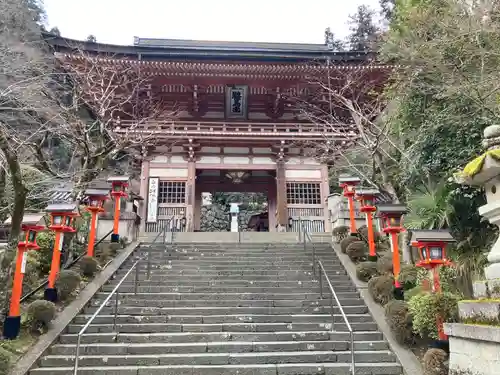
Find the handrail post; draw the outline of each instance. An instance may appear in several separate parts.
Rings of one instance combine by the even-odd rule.
[[[152,252],[151,250],[151,246],[149,246],[148,256],[147,267],[147,280],[150,280],[151,272],[151,265],[152,261],[151,256]]]
[[[302,229],[302,218],[303,217],[299,216],[299,231],[298,229],[299,237],[299,242],[303,241],[302,240],[302,233],[303,235],[302,231],[303,227]]]
[[[77,343],[75,356],[74,375],[77,375],[78,371],[79,359],[80,354],[81,338],[82,336],[80,332],[77,337]]]
[[[351,348],[351,374],[354,375],[355,375],[356,370],[355,369],[355,361],[354,342],[354,334],[351,330],[350,334]]]
[[[115,294],[114,314],[113,327],[113,331],[115,334],[115,340],[116,340],[118,336],[117,325],[117,320],[118,310],[119,300],[119,296],[120,294],[118,289]]]
[[[135,268],[135,278],[134,291],[134,295],[137,295],[138,293],[139,275],[139,269],[140,271],[138,264]]]
[[[311,241],[312,253],[313,259],[313,263],[312,270],[314,275],[316,276],[316,256],[315,247],[313,243]]]
[[[323,299],[323,274],[321,266],[319,269],[319,280],[320,294],[320,298]]]

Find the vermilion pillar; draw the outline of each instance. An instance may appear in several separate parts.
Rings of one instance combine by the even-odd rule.
[[[64,233],[69,232],[76,232],[72,227],[73,218],[78,215],[75,212],[76,208],[76,204],[51,204],[45,209],[51,216],[51,224],[48,228],[55,232],[55,237],[50,271],[48,281],[48,286],[44,292],[44,299],[55,303],[58,299],[58,295],[56,287],[56,282],[60,267],[60,258]]]
[[[350,234],[355,237],[357,234],[355,214],[354,198],[355,194],[355,186],[359,184],[360,180],[359,178],[345,175],[341,175],[339,178],[339,185],[343,190],[343,194],[348,200],[349,211],[350,219]]]
[[[87,255],[93,257],[94,255],[94,251],[96,235],[96,229],[97,217],[100,212],[104,212],[103,206],[106,199],[109,193],[109,189],[89,189],[85,192],[87,204],[86,210],[90,212],[91,216],[91,220],[90,224],[89,233]]]
[[[377,210],[374,204],[375,196],[379,194],[379,191],[375,189],[360,189],[356,192],[358,200],[361,202],[361,212],[365,213],[368,238],[369,252],[368,261],[376,261],[377,257],[376,250],[375,237],[373,225],[373,219],[372,215]]]
[[[111,194],[115,199],[114,221],[113,228],[113,233],[111,236],[111,242],[119,242],[119,231],[120,209],[121,197],[127,197],[126,189],[128,186],[129,177],[118,176],[108,178],[108,182],[112,184]]]
[[[24,241],[19,241],[18,246],[15,270],[13,281],[9,312],[9,313],[4,322],[3,332],[3,336],[7,339],[11,340],[16,338],[19,334],[21,325],[21,319],[20,298],[21,300],[23,286],[22,286],[27,259],[27,254],[29,250],[37,250],[40,248],[36,243],[37,232],[45,229],[45,227],[36,225],[43,217],[43,215],[38,215],[40,219],[30,222],[22,223],[22,229],[24,232]]]
[[[377,206],[378,211],[380,216],[384,218],[385,223],[383,231],[390,235],[390,240],[392,252],[393,260],[394,288],[394,298],[400,300],[404,299],[404,292],[399,280],[400,266],[400,260],[398,234],[404,229],[401,226],[402,216],[407,212],[407,208],[403,205],[397,204],[383,204]]]

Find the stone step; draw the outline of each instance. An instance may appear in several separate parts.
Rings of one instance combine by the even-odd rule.
[[[276,265],[265,263],[245,266],[236,262],[225,265],[218,265],[214,264],[200,265],[200,263],[194,261],[183,264],[175,262],[170,263],[153,263],[148,267],[153,270],[171,270],[180,269],[185,272],[189,270],[199,271],[200,270],[209,272],[220,271],[225,272],[256,273],[273,274],[285,272],[291,273],[296,272],[312,271],[312,265],[308,264],[292,265],[285,262],[281,264]],[[324,265],[325,271],[344,271],[343,267],[340,265]],[[138,270],[143,272],[148,270],[147,261],[137,266]],[[126,273],[131,267],[133,264],[132,262],[124,265],[122,270],[117,273]]]
[[[248,293],[271,294],[313,293],[319,293],[319,282],[312,286],[305,286],[300,283],[296,283],[294,287],[268,287],[260,286],[256,287],[251,285],[238,287],[222,286],[200,286],[196,287],[182,286],[158,286],[158,283],[152,282],[141,281],[137,283],[138,291],[140,290],[144,293],[148,291],[166,293],[191,293],[195,294],[200,293],[213,293],[217,294],[222,293]],[[357,288],[353,285],[347,285],[337,284],[334,286],[336,293],[356,292]],[[123,283],[120,285],[120,291],[124,288],[123,290],[130,288],[133,290],[135,283],[131,282]],[[109,286],[115,286],[118,282],[117,280],[116,282],[107,284]],[[326,292],[326,288],[324,288],[325,294]]]
[[[312,272],[308,273],[299,273],[289,276],[271,275],[273,276],[255,275],[244,277],[240,274],[230,275],[220,275],[216,274],[208,275],[200,273],[192,274],[183,273],[174,275],[165,270],[161,275],[158,271],[151,272],[150,281],[165,281],[165,286],[169,283],[188,282],[210,282],[221,283],[225,282],[229,283],[241,281],[262,282],[276,283],[277,282],[284,282],[297,283],[298,281],[307,282],[312,282],[313,277]],[[344,273],[340,274],[328,274],[332,284],[337,280],[345,281],[348,276]],[[124,273],[119,275],[115,275],[113,280],[119,281],[126,274]],[[147,273],[144,272],[140,274],[139,280],[143,280],[147,279]],[[132,272],[127,280],[134,283],[135,274]]]
[[[126,343],[98,344],[88,344],[80,346],[80,355],[123,355],[130,354],[134,355],[145,354],[192,353],[202,353],[271,352],[294,351],[343,351],[350,350],[350,342],[346,341],[283,341],[279,342],[227,342],[173,343],[157,343],[135,344]],[[355,350],[369,351],[388,350],[388,344],[384,341],[355,341],[354,346]],[[50,352],[53,355],[75,355],[76,351],[76,345],[61,344],[57,344],[51,347]]]
[[[351,363],[310,363],[308,364],[300,364],[236,365],[212,366],[130,366],[84,367],[79,370],[78,375],[94,375],[98,373],[114,375],[228,375],[232,374],[247,375],[351,375]],[[379,363],[356,363],[356,375],[400,375],[403,373],[400,365],[395,362]],[[73,375],[73,367],[63,367],[37,368],[29,371],[33,375]]]
[[[321,299],[319,292],[312,292],[276,293],[253,293],[249,292],[231,293],[186,293],[168,292],[169,287],[155,286],[149,286],[147,287],[138,287],[138,293],[142,293],[151,294],[151,297],[166,300],[230,300],[284,300],[317,300]],[[358,292],[337,292],[337,296],[340,302],[344,299],[360,298]],[[120,287],[120,292],[125,293],[134,293],[134,285]],[[105,292],[110,292],[114,289],[114,285],[106,285],[101,289]]]
[[[168,279],[168,280],[154,275],[149,279],[144,275],[140,275],[139,284],[149,285],[150,284],[158,285],[161,280],[161,286],[198,287],[204,287],[208,286],[215,287],[220,286],[243,287],[251,286],[252,287],[277,287],[286,288],[295,287],[300,284],[303,287],[318,287],[318,280],[310,281],[301,281],[303,280],[287,281],[253,280],[241,280],[240,278],[226,279],[227,280],[221,279],[212,280],[208,279],[204,281],[198,280],[193,280],[186,278],[178,278],[175,280]],[[353,285],[348,276],[338,276],[330,278],[330,280],[334,286],[341,285]],[[124,281],[124,285],[130,284],[135,285],[134,279],[130,280],[128,279]],[[115,285],[121,280],[119,279],[110,280],[110,284]]]
[[[259,314],[272,315],[295,314],[330,314],[332,310],[330,306],[324,306],[312,305],[309,301],[307,305],[294,307],[293,306],[273,307],[272,305],[268,307],[257,307],[252,303],[240,303],[245,306],[238,307],[231,301],[214,301],[217,302],[231,302],[226,306],[212,306],[196,301],[171,301],[176,303],[171,307],[150,307],[145,304],[142,306],[118,306],[118,314],[124,315],[128,315],[132,314],[145,316],[156,315],[218,315],[222,314],[245,315]],[[343,307],[345,313],[367,313],[367,308],[362,300],[356,299],[351,302],[359,305]],[[109,306],[102,309],[100,314],[114,314],[114,306]],[[84,314],[92,314],[97,311],[98,306],[84,308]],[[333,312],[338,314],[340,311],[337,307],[333,307]],[[265,301],[271,303],[284,301]]]
[[[182,343],[232,342],[236,341],[253,342],[270,342],[293,341],[297,342],[308,341],[350,341],[350,334],[346,331],[315,331],[309,332],[287,331],[285,332],[189,332],[131,333],[120,333],[117,335],[113,333],[94,333],[84,334],[81,338],[81,343],[88,344],[111,343]],[[354,333],[354,337],[355,341],[379,341],[383,339],[382,333],[375,331],[359,331]],[[60,344],[76,344],[78,334],[63,334],[60,338]]]
[[[117,324],[116,330],[121,333],[149,333],[172,332],[266,332],[307,331],[328,331],[332,329],[332,322],[316,323],[241,323],[186,324],[166,323],[133,323]],[[378,328],[374,322],[350,322],[353,331],[376,331]],[[91,324],[86,331],[89,333],[105,333],[114,332],[112,324]],[[79,333],[84,325],[70,324],[67,328],[67,333]],[[346,326],[343,320],[339,319],[335,325],[335,330],[347,330]]]
[[[298,352],[261,352],[239,353],[179,353],[171,354],[105,355],[82,355],[79,359],[80,366],[133,366],[139,363],[143,366],[180,365],[242,365],[296,363],[326,363],[330,362],[351,363],[351,351],[308,351]],[[364,362],[390,362],[395,360],[394,355],[388,351],[356,351],[355,356],[355,361]],[[71,356],[59,355],[47,355],[41,359],[41,366],[52,367],[62,367],[74,364],[75,358]]]
[[[166,279],[176,280],[178,278],[193,278],[200,277],[204,280],[217,279],[225,279],[235,277],[242,279],[266,280],[267,279],[275,281],[276,280],[292,281],[307,280],[314,278],[312,271],[305,270],[285,271],[278,271],[274,272],[266,271],[224,271],[210,270],[212,271],[193,269],[181,269],[172,267],[171,269],[158,269],[160,270],[151,269],[151,277],[160,276]],[[346,275],[345,271],[340,270],[336,271],[327,271],[327,276],[342,275]],[[115,279],[121,279],[125,276],[126,272],[119,272],[115,274]],[[147,270],[141,270],[142,274],[139,278],[140,280],[147,278]],[[134,271],[127,277],[132,281],[135,277]]]
[[[117,323],[165,323],[188,324],[240,323],[332,323],[332,318],[331,314],[307,314],[285,315],[259,315],[255,314],[245,315],[238,315],[233,315],[133,315],[118,315],[116,319]],[[349,322],[374,322],[370,314],[345,314]],[[94,320],[92,324],[112,324],[114,321],[114,315],[98,315]],[[75,324],[85,324],[92,315],[78,315],[73,322]],[[342,315],[338,314],[333,317],[336,323],[342,321]]]

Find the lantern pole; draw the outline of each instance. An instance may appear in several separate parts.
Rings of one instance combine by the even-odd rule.
[[[118,243],[120,238],[119,233],[120,207],[120,202],[122,197],[126,197],[128,195],[125,191],[128,186],[129,177],[118,176],[116,177],[109,177],[107,181],[111,183],[112,187],[111,195],[115,198],[114,217],[113,228],[113,232],[111,236],[111,243]]]
[[[375,189],[359,189],[357,192],[357,197],[361,204],[361,210],[365,215],[368,237],[369,254],[368,259],[370,261],[376,261],[377,259],[375,239],[373,224],[373,218],[372,214],[377,210],[374,204],[376,194],[379,194],[379,191]]]
[[[349,213],[350,219],[350,236],[356,236],[357,232],[355,214],[354,198],[355,194],[355,187],[361,180],[357,177],[353,177],[345,175],[341,175],[339,178],[339,185],[343,190],[343,195],[347,198],[348,202]]]
[[[386,234],[390,235],[390,241],[392,253],[393,263],[394,287],[394,296],[396,300],[404,300],[404,290],[399,280],[400,268],[399,239],[398,235],[404,229],[401,227],[402,217],[407,211],[407,209],[404,205],[398,204],[382,204],[378,206],[379,216],[384,217],[385,226],[383,230]]]
[[[3,334],[5,339],[13,340],[19,336],[21,324],[21,313],[20,302],[22,294],[23,284],[22,286],[27,260],[28,250],[32,249],[36,250],[40,248],[36,243],[36,236],[37,232],[46,229],[42,226],[36,225],[39,220],[30,224],[23,224],[22,229],[25,233],[24,241],[18,242],[16,258],[16,262],[9,309],[8,316],[4,319]],[[40,221],[43,217],[42,214],[38,215]],[[29,235],[33,231],[33,236]]]
[[[45,210],[51,214],[51,224],[49,228],[55,233],[55,237],[50,270],[48,280],[48,285],[44,292],[44,299],[53,302],[58,302],[58,292],[56,286],[56,281],[60,270],[62,243],[64,232],[75,232],[75,230],[71,227],[73,218],[78,215],[75,214],[76,204],[50,204]]]
[[[97,227],[97,217],[100,212],[104,212],[103,205],[106,200],[109,193],[109,189],[89,189],[85,191],[86,199],[88,203],[86,210],[91,213],[91,218],[89,234],[88,240],[87,255],[94,258],[95,248],[95,243]]]

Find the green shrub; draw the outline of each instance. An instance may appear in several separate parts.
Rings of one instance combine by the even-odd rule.
[[[404,293],[404,297],[406,301],[408,301],[416,295],[417,295],[423,292],[423,290],[421,286],[415,286],[415,287],[409,290],[406,290]]]
[[[436,317],[440,316],[443,320],[443,322],[453,322],[457,320],[458,314],[458,303],[460,297],[448,292],[438,293],[422,292],[412,297],[409,301],[409,308],[410,312],[413,317],[413,329],[416,334],[423,338],[437,339],[438,335],[436,321]]]
[[[51,321],[55,318],[56,314],[56,308],[55,304],[49,301],[42,300],[38,300],[31,303],[28,308],[27,313],[28,319],[31,324],[32,330],[37,331],[45,331],[48,327]]]
[[[349,244],[346,250],[346,253],[353,262],[358,262],[365,259],[368,252],[368,248],[366,243],[363,241],[356,241]]]
[[[83,276],[88,277],[92,277],[97,271],[98,267],[98,263],[96,259],[92,257],[88,256],[84,256],[79,262],[80,270]]]
[[[359,228],[358,227],[358,232],[366,242],[369,238],[368,233],[368,227],[365,225],[364,225]],[[376,228],[374,227],[373,226],[374,241],[377,243],[379,241],[380,235]]]
[[[12,364],[12,360],[11,359],[12,355],[6,350],[5,349],[0,347],[0,375],[8,375]]]
[[[65,300],[79,287],[81,280],[81,276],[77,272],[70,270],[64,270],[60,272],[56,281],[56,287],[58,291],[59,296],[61,300]]]
[[[345,238],[346,238],[349,232],[349,227],[347,226],[341,226],[333,228],[332,233],[333,238],[334,236],[334,240],[338,243]]]
[[[402,265],[399,275],[398,280],[401,284],[402,285],[404,290],[409,290],[414,288],[417,284],[418,275],[419,271],[419,268],[413,265]]]
[[[397,342],[403,345],[410,345],[414,343],[414,338],[412,324],[412,319],[407,302],[396,300],[390,300],[385,307],[385,314],[386,320]]]
[[[376,244],[376,250],[377,254],[382,253],[389,253],[391,252],[391,248],[389,242],[387,242],[380,239],[383,237],[379,237],[378,243],[377,241]]]
[[[388,274],[374,277],[368,282],[368,289],[374,301],[382,305],[386,304],[393,299],[394,281],[392,276]]]
[[[385,274],[392,274],[393,272],[393,264],[392,253],[387,253],[380,256],[377,260],[377,269],[378,273],[382,275]]]
[[[342,253],[346,253],[347,248],[352,242],[359,241],[359,239],[355,236],[347,236],[347,237],[343,239],[340,243],[341,251]]]
[[[377,275],[377,266],[376,262],[365,261],[367,262],[362,262],[358,264],[356,268],[356,272],[357,278],[361,281],[367,282],[373,277]]]
[[[38,259],[39,267],[39,272],[41,275],[48,274],[50,270],[51,266],[55,236],[54,232],[49,231],[45,231],[38,234],[36,240],[40,248],[36,253]]]
[[[445,351],[440,349],[432,348],[425,353],[423,359],[424,375],[448,375],[449,370],[447,364],[446,366],[447,355]]]

